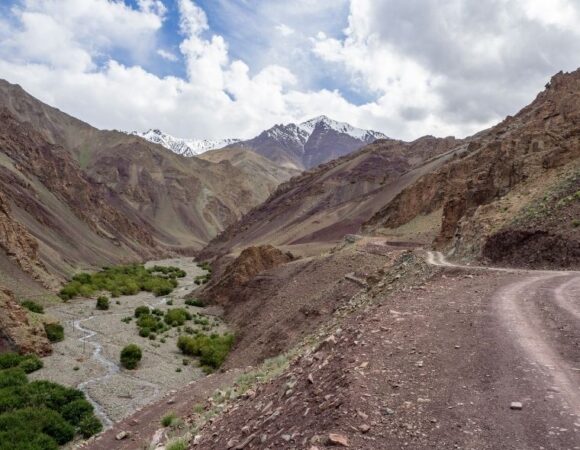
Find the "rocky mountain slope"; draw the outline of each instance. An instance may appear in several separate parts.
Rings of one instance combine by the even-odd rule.
[[[454,153],[466,151],[462,141],[452,138],[441,139],[432,137],[425,137],[410,143],[386,139],[377,141],[357,152],[322,165],[282,184],[268,200],[254,209],[210,242],[202,253],[202,258],[230,252],[234,249],[264,243],[276,245],[293,245],[314,242],[334,242],[342,239],[345,234],[356,232],[364,222],[399,193],[404,188],[423,175],[430,172],[452,158]]]
[[[272,173],[263,178],[255,169],[249,172],[226,161],[215,163],[194,158],[184,158],[136,136],[118,132],[99,130],[37,100],[15,85],[0,81],[0,191],[2,204],[0,216],[4,230],[1,243],[6,256],[22,269],[48,285],[51,277],[46,274],[61,276],[83,266],[147,258],[169,252],[193,252],[251,208],[267,198],[278,183]]]
[[[299,170],[288,167],[280,166],[251,150],[233,147],[208,151],[198,156],[198,158],[215,163],[221,163],[226,161],[235,167],[238,168],[253,179],[256,184],[260,183],[264,186],[260,189],[272,193],[278,185],[301,173]]]
[[[145,132],[133,132],[130,134],[141,137],[147,141],[161,145],[177,154],[188,157],[196,156],[208,151],[216,149],[220,149],[229,145],[235,144],[241,141],[240,139],[219,139],[215,140],[201,139],[189,139],[177,138],[161,131],[157,129],[151,129]]]
[[[531,104],[512,117],[508,117],[498,125],[471,138],[466,153],[410,185],[374,215],[365,225],[366,232],[375,233],[381,230],[387,234],[419,217],[431,214],[438,210],[442,212],[442,220],[434,225],[437,232],[435,244],[442,248],[451,249],[455,254],[472,257],[480,255],[490,236],[494,244],[489,244],[485,254],[495,261],[506,260],[516,247],[525,247],[529,251],[520,254],[519,263],[527,261],[580,264],[580,229],[574,221],[580,199],[578,176],[580,168],[580,70],[570,73],[558,73]]]

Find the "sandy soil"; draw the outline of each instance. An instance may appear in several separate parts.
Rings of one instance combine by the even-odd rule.
[[[106,426],[127,416],[139,408],[154,401],[167,393],[203,376],[202,372],[195,364],[183,365],[184,356],[177,350],[176,341],[179,334],[177,329],[170,330],[167,334],[165,343],[160,342],[160,337],[153,341],[139,336],[135,320],[125,324],[121,319],[132,316],[137,306],[146,305],[164,310],[184,306],[183,297],[198,287],[193,283],[196,276],[204,273],[190,257],[149,262],[147,266],[156,264],[181,267],[188,275],[179,281],[179,286],[168,297],[156,297],[146,292],[111,300],[111,308],[107,311],[96,311],[94,299],[80,299],[47,308],[46,313],[58,319],[65,328],[65,340],[55,345],[53,354],[44,359],[44,368],[31,375],[32,379],[46,379],[83,390],[95,406],[98,414]],[[119,367],[119,355],[122,348],[129,343],[137,343],[143,349],[143,358],[137,370],[129,371]],[[221,332],[225,329],[217,317],[209,320],[216,323],[214,330]],[[206,313],[203,308],[187,307],[190,312]],[[174,301],[170,307],[166,304],[168,300]],[[191,322],[187,322],[193,328],[197,327]]]

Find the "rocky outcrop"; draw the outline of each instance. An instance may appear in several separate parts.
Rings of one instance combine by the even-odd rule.
[[[21,224],[14,220],[12,216],[10,206],[5,195],[0,191],[0,247],[6,252],[7,256],[11,259],[25,272],[29,274],[40,282],[46,287],[54,287],[54,282],[47,272],[45,267],[40,261],[38,255],[38,243]]]
[[[15,351],[25,354],[33,353],[41,356],[45,356],[51,353],[52,349],[43,327],[40,323],[34,325],[28,317],[27,313],[15,300],[10,291],[0,289],[0,349]]]
[[[580,157],[580,69],[572,73],[556,75],[534,102],[513,117],[509,117],[496,126],[469,139],[466,152],[432,173],[424,176],[403,191],[365,223],[365,229],[370,232],[382,228],[395,228],[408,222],[419,215],[425,215],[443,207],[443,217],[440,230],[435,242],[437,247],[453,247],[458,254],[474,244],[463,239],[461,228],[465,227],[480,207],[504,197],[519,185],[542,183],[542,179],[547,173],[557,171]],[[476,254],[482,249],[476,248]]]
[[[290,254],[284,253],[271,245],[264,245],[260,246],[247,248],[232,262],[225,267],[222,274],[215,277],[215,281],[211,282],[204,291],[202,296],[208,303],[229,306],[235,301],[240,290],[257,275],[267,270],[274,268],[292,261],[294,257]]]

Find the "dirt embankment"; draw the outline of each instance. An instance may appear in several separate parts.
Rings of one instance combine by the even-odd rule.
[[[302,338],[315,330],[367,283],[366,279],[390,262],[389,255],[368,253],[353,245],[349,245],[344,249],[334,253],[292,261],[291,257],[270,246],[245,250],[236,261],[230,264],[220,277],[219,270],[214,275],[216,281],[202,294],[206,302],[216,301],[225,307],[225,319],[236,333],[236,344],[226,363],[225,368],[253,366],[266,358],[276,356],[291,348]]]

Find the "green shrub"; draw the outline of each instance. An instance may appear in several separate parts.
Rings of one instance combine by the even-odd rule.
[[[177,418],[175,414],[176,413],[170,413],[168,414],[162,418],[161,422],[162,426],[167,427],[171,425],[173,421]]]
[[[20,430],[24,429],[36,433],[43,433],[51,437],[60,445],[62,445],[72,440],[75,433],[75,428],[70,424],[56,411],[46,408],[35,408],[29,407],[6,413],[0,415],[0,432],[4,432],[12,430]]]
[[[33,354],[23,356],[21,361],[17,366],[22,369],[27,374],[37,371],[43,367],[43,363],[41,359],[37,356]]]
[[[7,352],[9,353],[0,354],[0,369],[6,369],[16,367],[21,363],[23,358],[22,355],[12,352]]]
[[[199,357],[201,365],[216,369],[222,365],[226,358],[234,342],[234,337],[230,334],[226,334],[222,336],[215,334],[210,336],[203,334],[199,334],[196,336],[180,336],[178,340],[177,345],[181,352],[187,355]]]
[[[84,398],[84,394],[81,391],[63,386],[46,380],[41,380],[28,383],[24,388],[24,397],[26,400],[26,405],[33,406],[45,406],[50,409],[61,411],[64,406],[73,401]]]
[[[101,296],[97,298],[96,307],[96,309],[101,310],[108,310],[110,306],[109,299],[105,296]]]
[[[103,428],[103,426],[99,419],[92,414],[91,414],[84,417],[81,421],[79,425],[79,430],[83,437],[86,439],[92,436],[101,432]]]
[[[26,429],[19,429],[17,430],[11,430],[7,432],[0,432],[0,450],[58,450],[59,447],[55,440],[45,434],[31,431]]]
[[[187,450],[187,443],[184,439],[179,439],[179,440],[169,443],[167,447],[166,446],[166,450]]]
[[[164,319],[167,324],[171,326],[180,326],[184,324],[186,320],[191,320],[191,316],[188,311],[182,308],[176,308],[174,309],[169,309],[166,313]]]
[[[87,400],[83,399],[79,399],[69,403],[63,407],[62,412],[62,417],[74,426],[78,426],[84,418],[88,415],[92,415],[94,408]]]
[[[143,327],[139,329],[139,336],[147,338],[145,337],[147,337],[151,334],[151,330],[150,329],[146,327]]]
[[[136,308],[134,314],[135,318],[138,318],[144,315],[149,315],[150,313],[150,308],[147,306],[140,306]]]
[[[101,271],[92,274],[84,273],[75,275],[58,293],[63,300],[68,300],[77,296],[90,296],[99,291],[109,291],[112,297],[117,297],[121,295],[134,295],[143,290],[152,292],[156,295],[168,295],[177,285],[176,278],[185,276],[185,272],[175,267],[155,267],[159,270],[147,269],[142,265],[135,264],[126,266],[104,267]]]
[[[14,368],[5,369],[0,372],[0,388],[25,385],[28,382],[25,371],[19,367],[12,367]]]
[[[64,340],[64,330],[63,326],[57,323],[48,323],[44,325],[44,326],[47,337],[49,341],[54,343]]]
[[[123,366],[127,369],[131,370],[135,369],[142,358],[142,352],[139,346],[135,344],[130,344],[122,349],[120,357],[120,361]]]
[[[187,299],[185,302],[186,305],[197,307],[204,307],[204,305],[202,301],[198,299]]]
[[[25,308],[32,312],[42,314],[44,313],[44,309],[43,306],[33,301],[28,300],[22,302],[21,305]]]

